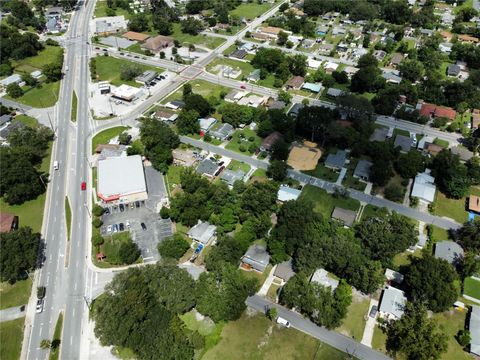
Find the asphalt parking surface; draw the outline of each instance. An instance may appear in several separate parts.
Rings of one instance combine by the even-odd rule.
[[[145,169],[146,185],[147,183],[148,200],[146,201],[147,207],[153,210],[158,211],[160,210],[158,204],[164,199],[168,197],[164,181],[162,174],[150,166],[146,166]]]
[[[139,246],[144,262],[157,262],[160,258],[157,249],[157,245],[165,238],[172,235],[172,224],[170,219],[161,219],[160,215],[143,204],[139,208],[135,207],[133,209],[129,206],[125,206],[125,210],[121,212],[118,206],[116,210],[111,206],[110,214],[102,216],[103,224],[101,230],[103,235],[107,235],[106,230],[109,225],[124,223],[126,231],[131,231],[132,240]],[[147,230],[142,230],[141,223],[145,224]],[[126,228],[127,220],[130,225],[130,229]]]

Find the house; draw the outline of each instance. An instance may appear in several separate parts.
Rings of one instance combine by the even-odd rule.
[[[347,75],[350,79],[354,75],[359,71],[359,68],[351,66],[346,66],[343,70]]]
[[[286,107],[286,103],[285,102],[280,100],[276,100],[270,99],[267,103],[267,105],[266,105],[269,110],[275,110],[273,109],[280,110],[281,110],[285,108]]]
[[[245,173],[241,170],[234,171],[229,169],[227,169],[222,173],[221,180],[222,180],[228,184],[228,185],[233,186],[236,181],[242,181],[245,175]]]
[[[453,241],[441,241],[436,243],[435,242],[435,247],[434,254],[435,258],[437,258],[445,260],[454,266],[458,264],[463,259],[464,255],[464,251],[462,247],[457,243]]]
[[[358,162],[353,174],[354,177],[362,179],[362,180],[369,181],[371,167],[373,166],[373,163],[369,161],[363,159]]]
[[[144,84],[148,84],[153,81],[156,77],[157,76],[157,72],[152,70],[146,70],[140,75],[135,78],[135,80],[137,83]]]
[[[479,196],[471,195],[469,196],[468,207],[468,211],[480,214],[480,198]]]
[[[334,49],[336,47],[332,44],[326,43],[328,44],[321,44],[318,49],[318,51],[320,54],[327,55],[331,53]]]
[[[278,27],[267,26],[267,27],[260,28],[260,32],[266,35],[270,38],[272,39],[276,39],[277,38],[279,33],[282,32],[286,33],[286,34],[290,35],[293,33],[290,31],[288,31]]]
[[[181,109],[185,107],[185,102],[181,100],[174,100],[165,104],[165,107],[170,109],[175,110]]]
[[[344,150],[337,150],[337,154],[328,154],[327,158],[325,162],[325,166],[332,169],[337,170],[341,169],[344,165],[346,160],[347,154]]]
[[[274,131],[266,137],[264,139],[261,144],[260,149],[262,151],[270,151],[274,143],[283,138],[283,136],[280,132],[276,131]]]
[[[244,97],[238,101],[238,105],[243,105],[255,108],[257,108],[261,106],[268,100],[268,96],[260,96],[252,94],[247,97]]]
[[[0,130],[0,139],[1,141],[5,141],[7,140],[9,135],[14,131],[18,129],[23,129],[21,128],[25,127],[24,123],[20,122],[14,122],[9,124],[8,124]]]
[[[187,233],[188,237],[195,241],[205,245],[211,241],[216,235],[216,226],[211,224],[207,222],[203,222],[199,220],[197,224],[190,229]]]
[[[250,270],[252,269],[257,271],[263,273],[269,264],[270,256],[266,250],[264,246],[258,245],[251,245],[247,251],[241,259],[242,263],[242,268]]]
[[[189,167],[194,165],[196,161],[197,160],[193,151],[191,150],[185,150],[175,149],[173,150],[172,151],[173,163],[176,165]]]
[[[240,68],[233,68],[229,66],[221,66],[221,68],[222,76],[228,78],[234,79],[238,78],[241,74],[242,72]]]
[[[390,282],[394,282],[398,284],[400,284],[402,283],[404,279],[404,275],[396,271],[387,268],[385,271],[385,278]]]
[[[8,114],[5,114],[0,116],[0,128],[2,128],[6,125],[7,126],[11,123],[12,117],[12,116]]]
[[[244,59],[247,55],[248,54],[247,51],[239,49],[238,49],[234,51],[228,56],[231,57],[239,59]]]
[[[388,54],[385,51],[381,50],[376,50],[373,52],[373,56],[380,62],[383,61],[385,57]]]
[[[394,143],[394,147],[398,147],[402,148],[399,150],[402,152],[407,152],[411,149],[413,142],[412,138],[402,135],[401,136],[400,134],[396,136]]]
[[[297,200],[301,193],[301,190],[295,189],[288,186],[281,185],[278,191],[277,196],[277,200],[281,202],[284,202],[293,200]]]
[[[419,173],[416,175],[412,189],[411,196],[416,198],[429,204],[433,202],[435,198],[436,187],[434,183],[436,179],[429,174],[431,173],[430,169],[426,169],[424,173]]]
[[[12,231],[18,229],[19,223],[19,217],[13,214],[2,212],[0,212],[0,233],[7,233]]]
[[[6,88],[9,85],[13,83],[16,83],[20,85],[22,82],[21,76],[18,74],[13,74],[1,80],[0,81],[0,85],[1,85]]]
[[[152,52],[157,53],[166,48],[172,46],[174,42],[173,38],[167,36],[159,35],[157,36],[148,38],[141,46],[142,49],[151,51]]]
[[[470,353],[475,355],[480,356],[480,306],[472,305],[471,310],[469,322],[469,326],[468,327],[470,331],[471,340],[470,341]]]
[[[404,310],[407,300],[405,296],[403,291],[391,286],[386,286],[381,296],[379,310],[380,316],[388,320],[398,320],[403,316]]]
[[[292,147],[287,160],[287,164],[296,170],[302,171],[315,169],[320,158],[322,154],[321,150],[317,148],[317,144],[312,142],[304,141],[303,144],[297,144]]]
[[[316,34],[319,36],[324,36],[328,33],[329,29],[329,27],[327,26],[318,26],[316,30]]]
[[[444,149],[442,146],[432,143],[427,143],[425,147],[424,146],[424,150],[427,154],[435,156],[439,153]]]
[[[389,63],[390,65],[391,66],[396,68],[404,59],[404,55],[400,53],[394,53],[391,58]]]
[[[449,64],[447,68],[447,76],[457,77],[460,73],[461,70],[459,65],[455,64]]]
[[[343,90],[342,90],[335,88],[329,88],[326,94],[328,97],[335,98],[343,94]]]
[[[334,26],[332,30],[332,35],[335,36],[345,35],[347,31],[344,27],[336,26]]]
[[[322,62],[309,57],[307,60],[307,66],[312,69],[317,69],[321,66]]]
[[[36,71],[32,71],[30,74],[34,79],[38,80],[40,79],[42,75],[42,71],[38,70],[34,70]]]
[[[211,117],[206,119],[204,118],[202,118],[198,119],[198,120],[200,127],[201,132],[207,133],[205,132],[207,132],[215,125],[217,121],[215,118]]]
[[[141,33],[132,31],[128,31],[122,35],[122,37],[128,40],[133,41],[143,42],[147,40],[151,36]]]
[[[339,66],[339,64],[334,62],[328,61],[323,65],[324,70],[328,73],[330,74],[337,70],[337,69]]]
[[[453,44],[448,42],[444,42],[439,44],[439,50],[444,53],[448,54],[451,53],[453,45]]]
[[[231,124],[227,123],[222,123],[216,130],[212,130],[210,133],[211,136],[222,141],[228,138],[234,132],[234,128]]]
[[[247,77],[246,80],[250,82],[254,82],[255,83],[260,80],[261,69],[256,69],[250,73]]]
[[[202,161],[199,164],[196,169],[196,172],[201,175],[203,175],[210,178],[214,178],[216,175],[217,171],[219,168],[218,164],[208,158],[207,158]]]
[[[235,103],[241,99],[246,95],[246,92],[237,90],[232,90],[226,95],[224,99],[226,102]]]
[[[98,161],[97,178],[97,196],[104,202],[132,202],[144,200],[148,199],[146,183],[142,159],[140,155],[114,157]]]
[[[251,34],[251,36],[252,38],[258,41],[264,42],[270,40],[272,37],[267,34],[265,34],[261,32],[255,32]]]
[[[294,103],[290,109],[289,108],[288,114],[294,118],[296,118],[297,117],[299,112],[304,106],[302,103]]]
[[[308,90],[315,93],[319,93],[322,89],[322,88],[321,84],[312,83],[308,82],[306,82],[302,85],[302,89]]]
[[[398,84],[402,81],[402,78],[399,71],[391,71],[383,70],[381,76],[385,79],[387,83]]]
[[[381,128],[376,128],[370,138],[369,141],[375,141],[382,142],[386,140],[388,132],[388,128],[383,127]]]
[[[349,48],[349,44],[342,42],[341,42],[337,44],[336,48],[339,53],[345,53]]]
[[[154,117],[159,120],[173,123],[174,122],[175,122],[178,117],[178,114],[171,112],[163,110],[159,110],[154,113]]]
[[[336,220],[342,223],[343,223],[343,225],[348,227],[352,227],[356,219],[357,214],[355,211],[344,209],[339,207],[335,207],[334,210],[331,215],[332,219]]]
[[[333,293],[338,286],[339,284],[339,281],[330,277],[329,278],[329,274],[325,269],[321,268],[315,271],[311,277],[310,282],[319,284],[325,287],[329,287]]]
[[[472,125],[471,123],[472,129],[480,128],[480,109],[473,109],[472,114]]]
[[[97,18],[95,22],[95,33],[98,35],[107,35],[111,34],[116,33],[127,28],[127,23],[124,16],[117,16]]]
[[[476,37],[474,37],[469,35],[461,34],[463,35],[458,35],[458,41],[464,43],[477,44],[479,41],[480,40]]]
[[[456,116],[456,111],[449,107],[442,106],[438,106],[434,104],[426,103],[420,100],[417,104],[416,109],[419,110],[420,115],[429,118],[429,119],[437,117],[442,117],[446,118],[450,121],[454,120]]]
[[[447,31],[442,31],[441,30],[440,35],[444,41],[448,42],[452,42],[451,41],[453,37],[453,34],[451,32]]]
[[[238,49],[243,50],[244,50],[248,53],[253,54],[255,53],[256,45],[252,43],[247,43],[249,42],[245,43],[244,43],[238,47]]]
[[[304,83],[304,78],[301,76],[294,76],[287,81],[285,85],[286,89],[290,89],[299,90],[302,86]]]
[[[282,285],[286,283],[291,278],[296,274],[293,270],[292,264],[292,260],[290,258],[290,260],[282,262],[276,265],[276,267],[274,271],[274,277],[275,277],[280,280]]]

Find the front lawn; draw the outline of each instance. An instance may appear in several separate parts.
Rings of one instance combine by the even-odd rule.
[[[241,170],[242,171],[246,174],[250,171],[250,166],[247,164],[236,160],[232,160],[228,166],[227,169],[229,169],[233,171]]]
[[[0,310],[6,309],[11,307],[24,305],[28,303],[32,286],[32,281],[29,277],[25,280],[21,280],[12,285],[7,282],[0,283]]]
[[[3,360],[18,360],[20,357],[21,350],[23,338],[23,334],[24,324],[25,318],[23,317],[18,319],[6,322],[0,323],[0,358]]]
[[[4,98],[15,101],[22,104],[33,107],[38,108],[43,108],[50,107],[54,106],[58,99],[59,90],[60,86],[60,81],[47,83],[45,82],[40,83],[37,87],[33,88],[24,88],[24,94],[18,98],[14,99],[7,95],[4,96]]]
[[[386,353],[386,344],[387,336],[381,328],[377,325],[374,329],[372,341],[372,348],[381,352]]]
[[[226,359],[233,360],[258,359],[268,360],[311,359],[318,359],[339,360],[345,358],[345,354],[301,332],[291,328],[288,329],[277,325],[262,315],[249,316],[244,313],[240,319],[235,321],[229,322],[223,329],[220,342],[215,346],[205,353],[201,360],[222,360]]]
[[[468,213],[466,210],[466,198],[457,199],[449,198],[444,194],[439,191],[437,191],[434,204],[435,208],[434,214],[436,215],[451,218],[456,221],[462,223],[466,222],[468,219]]]
[[[140,87],[143,85],[138,83],[133,80],[128,81],[120,79],[120,70],[122,66],[131,65],[135,65],[139,67],[142,72],[148,70],[152,70],[158,73],[164,72],[162,68],[147,65],[135,63],[129,61],[108,56],[98,56],[93,59],[95,59],[97,78],[96,80],[101,81],[109,81],[112,85],[119,86],[125,84],[136,87]]]
[[[116,137],[122,133],[124,131],[128,129],[129,128],[124,126],[120,126],[118,127],[114,127],[100,132],[95,135],[92,140],[92,153],[95,153],[95,150],[98,145],[103,144],[108,144],[110,140]]]
[[[455,337],[458,331],[465,328],[465,322],[467,311],[452,310],[441,313],[432,315],[437,322],[442,332],[447,335],[448,341],[448,347],[447,352],[442,354],[441,359],[444,360],[448,360],[452,359],[459,360],[463,360],[472,359],[462,348],[458,343]]]
[[[471,277],[469,277],[465,279],[464,284],[464,295],[468,295],[469,296],[480,300],[480,281],[477,280]]]
[[[258,149],[262,142],[262,139],[252,130],[248,128],[244,128],[243,130],[238,130],[234,133],[230,142],[226,145],[226,149],[230,150],[247,155],[253,155],[256,149]],[[243,135],[243,138],[240,137]]]
[[[37,120],[37,119],[34,118],[27,115],[26,115],[21,114],[14,117],[12,122],[14,123],[16,122],[20,122],[24,124],[26,126],[33,128],[37,128],[40,126]]]
[[[206,47],[213,50],[222,44],[226,41],[226,39],[218,37],[209,36],[201,34],[196,35],[192,35],[185,33],[181,32],[181,25],[178,23],[173,23],[173,32],[170,36],[182,44],[182,46],[187,46],[190,44],[202,46]]]
[[[339,173],[338,173],[331,169],[326,167],[324,164],[319,162],[314,170],[303,171],[303,173],[322,179],[327,181],[334,182],[338,179]]]
[[[353,338],[359,341],[362,339],[365,326],[366,322],[365,317],[368,313],[370,301],[370,299],[361,299],[361,301],[357,301],[353,300],[351,305],[348,307],[348,311],[346,316],[341,326],[336,329],[336,331]]]
[[[335,198],[324,190],[314,186],[310,185],[305,185],[301,194],[300,198],[308,201],[312,201],[314,205],[314,211],[323,215],[328,219],[330,218],[334,208],[337,206],[344,209],[356,211],[360,208],[360,204],[358,200],[353,199],[346,197],[339,197]]]
[[[244,17],[251,20],[261,15],[270,9],[275,4],[266,3],[260,4],[256,2],[250,3],[244,3],[237,6],[234,10],[230,11],[230,15],[234,15],[240,18]]]

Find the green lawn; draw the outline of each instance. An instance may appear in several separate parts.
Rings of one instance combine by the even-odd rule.
[[[98,0],[96,4],[94,12],[94,16],[95,18],[102,17],[106,17],[107,15],[106,11],[107,9],[107,0]],[[126,10],[119,7],[118,6],[116,10],[115,8],[115,15],[119,16],[124,15],[127,19],[130,13]]]
[[[40,51],[36,56],[28,57],[24,59],[12,62],[12,64],[15,68],[15,71],[21,73],[30,73],[36,70],[41,70],[43,66],[55,62],[62,50],[62,47],[58,46],[51,46],[47,45],[44,50]]]
[[[256,1],[251,3],[244,3],[236,7],[234,10],[230,11],[230,15],[234,15],[240,17],[244,17],[248,19],[252,20],[257,17],[269,10],[274,5],[268,3],[258,4]]]
[[[275,360],[280,359],[285,360],[294,359],[305,360],[309,359],[338,360],[345,358],[345,354],[305,334],[293,329],[289,329],[281,327],[275,324],[262,315],[258,315],[250,317],[244,314],[239,320],[228,323],[223,329],[220,342],[215,346],[206,352],[201,360],[222,360],[226,359],[233,360],[243,360],[247,359],[252,360]]]
[[[464,284],[464,294],[475,298],[480,300],[480,281],[477,280],[472,278],[473,277],[469,277],[465,279]]]
[[[345,198],[341,197],[335,198],[324,190],[310,185],[306,185],[303,190],[300,196],[300,199],[304,199],[308,201],[312,201],[314,205],[314,211],[323,215],[328,219],[330,218],[334,208],[336,206],[346,209],[356,211],[360,208],[360,204],[357,200],[349,198]]]
[[[170,165],[167,172],[166,177],[168,187],[168,191],[171,192],[176,186],[180,184],[180,174],[183,167],[182,166]]]
[[[250,179],[256,178],[256,180],[262,180],[267,179],[266,170],[262,169],[256,169],[251,176]]]
[[[372,348],[381,352],[386,353],[386,343],[387,337],[386,335],[380,327],[376,326],[375,325],[372,341]]]
[[[342,185],[348,188],[351,188],[360,191],[364,191],[366,187],[366,183],[362,181],[361,181],[357,178],[353,177],[353,171],[349,170],[348,170],[346,175],[343,180]]]
[[[233,69],[237,69],[239,68],[242,72],[242,73],[237,79],[237,80],[241,80],[245,77],[249,75],[254,69],[254,68],[250,63],[231,59],[227,58],[218,58],[213,61],[207,66],[207,71],[214,73],[213,68],[219,65],[228,66],[232,67]]]
[[[32,128],[36,128],[39,127],[39,123],[38,122],[35,118],[25,115],[20,114],[22,115],[17,115],[13,120],[14,124],[16,122],[20,122],[24,124],[24,125]]]
[[[437,314],[434,314],[433,318],[436,320],[439,326],[443,333],[447,335],[448,341],[448,347],[447,352],[442,355],[441,358],[443,360],[448,360],[452,359],[459,360],[463,360],[472,359],[462,348],[458,343],[455,337],[459,330],[464,329],[465,327],[466,310],[462,311],[453,310]]]
[[[115,58],[108,56],[96,56],[95,59],[97,76],[97,80],[102,81],[109,81],[112,85],[119,86],[125,84],[136,87],[140,87],[143,85],[138,83],[133,80],[128,81],[120,79],[120,67],[127,65],[132,65],[134,64],[139,67],[142,71],[151,70],[155,71],[159,73],[163,72],[162,68],[141,64],[131,62],[127,60]]]
[[[415,249],[413,253],[406,251],[395,255],[392,261],[392,265],[394,270],[400,270],[400,267],[408,265],[411,263],[411,257],[421,257],[423,252],[419,249]]]
[[[368,313],[370,301],[369,299],[362,299],[362,301],[352,302],[348,309],[348,312],[341,326],[336,329],[336,331],[353,338],[359,341],[362,339],[365,326],[366,322],[365,317]]]
[[[78,99],[75,91],[73,91],[72,98],[71,116],[71,121],[76,122],[77,114],[77,109]]]
[[[441,241],[449,239],[449,235],[447,230],[440,228],[434,225],[430,225],[431,229],[432,229],[432,233],[430,234],[430,238],[433,244],[434,243],[438,241]]]
[[[386,208],[380,208],[376,206],[369,204],[367,204],[364,208],[362,215],[362,220],[367,218],[371,216],[375,216],[384,214],[387,210]]]
[[[325,167],[324,163],[319,162],[314,170],[302,171],[306,174],[325,180],[332,182],[334,182],[338,179],[339,173],[338,173],[333,170],[329,168]]]
[[[232,160],[228,166],[227,169],[234,170],[232,171],[240,170],[244,172],[246,175],[250,170],[250,166],[247,164],[236,160]]]
[[[11,321],[5,322],[0,323],[0,358],[3,360],[18,360],[20,357],[22,341],[23,341],[23,333],[24,323],[25,317]]]
[[[194,80],[189,82],[192,87],[192,91],[196,94],[202,95],[207,98],[212,97],[220,98],[221,93],[228,93],[230,89],[226,87],[202,80]],[[162,100],[162,104],[165,104],[169,102],[174,100],[178,100],[182,99],[183,89],[181,88]]]
[[[128,129],[128,127],[122,126],[118,126],[120,127],[115,127],[108,129],[105,130],[95,135],[92,140],[92,153],[95,153],[95,149],[98,145],[103,144],[108,144],[108,142],[112,139],[116,137],[124,131]]]
[[[60,81],[48,83],[43,82],[34,88],[28,88],[24,89],[24,93],[21,97],[14,99],[7,95],[4,96],[4,98],[11,100],[30,106],[37,108],[42,108],[54,106],[58,99],[59,90],[60,86]]]
[[[71,224],[71,218],[72,216],[70,203],[68,198],[66,195],[65,200],[65,211],[66,217],[67,235],[67,240],[70,240]]]
[[[272,283],[267,292],[267,298],[274,302],[276,302],[277,296],[279,295],[279,291],[281,287],[281,286],[274,283]]]
[[[32,285],[32,281],[29,277],[25,280],[18,281],[13,285],[6,282],[0,283],[0,310],[16,306],[20,306],[28,303],[30,295]]]
[[[61,346],[61,337],[62,333],[63,321],[63,313],[60,313],[57,319],[57,320],[53,336],[52,343],[56,341],[60,342],[60,346]],[[50,351],[49,360],[57,360],[59,357],[60,351],[60,347],[58,347],[55,351],[52,350]]]
[[[248,128],[244,128],[243,130],[238,130],[233,134],[232,139],[226,146],[225,148],[233,151],[247,155],[253,155],[255,151],[251,152],[250,149],[251,145],[254,144],[256,150],[262,142],[262,139],[252,130]],[[245,139],[241,139],[240,136],[242,133]],[[253,137],[253,141],[249,141],[251,137]]]
[[[456,221],[462,223],[466,222],[468,219],[468,214],[466,210],[466,198],[456,199],[451,198],[447,198],[444,194],[439,191],[437,191],[434,204],[435,204],[435,209],[434,213],[439,216],[443,216],[454,219]]]
[[[449,142],[445,140],[437,138],[435,138],[433,142],[435,144],[445,148],[448,148],[449,144]]]
[[[117,233],[110,236],[105,236],[105,241],[102,247],[104,253],[106,257],[106,262],[107,262],[113,265],[121,265],[123,264],[119,257],[119,253],[120,247],[122,243],[127,243],[132,241],[131,239],[130,232],[123,232]]]
[[[206,47],[210,49],[215,49],[226,41],[226,39],[218,37],[213,37],[201,34],[197,35],[192,35],[185,33],[181,32],[181,27],[179,23],[173,23],[173,32],[170,36],[176,40],[177,40],[184,46],[188,46],[188,44],[192,44],[196,46],[202,46]]]

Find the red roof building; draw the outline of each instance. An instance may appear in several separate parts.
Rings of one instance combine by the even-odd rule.
[[[18,228],[18,216],[8,213],[0,213],[0,232],[3,233],[7,233]]]
[[[437,117],[442,117],[446,118],[450,120],[454,120],[456,116],[456,112],[453,108],[434,105],[436,104],[423,103],[419,111],[420,115],[428,118]]]

